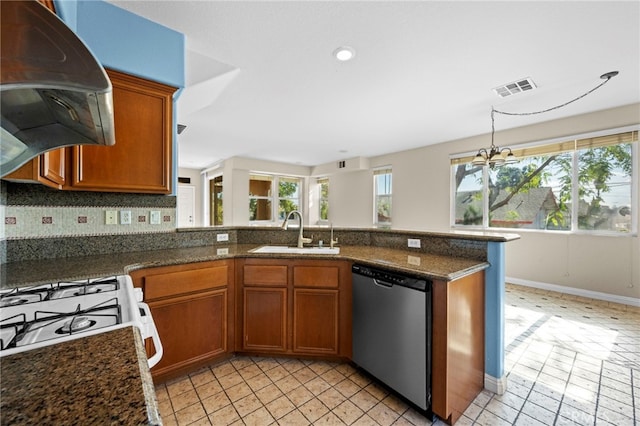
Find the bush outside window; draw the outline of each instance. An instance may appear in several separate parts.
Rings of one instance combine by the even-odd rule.
[[[635,196],[632,181],[637,162],[638,131],[632,131],[609,135],[513,149],[520,162],[493,168],[471,164],[472,157],[452,159],[453,213],[454,226],[465,226],[487,228],[507,228],[606,233],[626,233],[635,232]]]

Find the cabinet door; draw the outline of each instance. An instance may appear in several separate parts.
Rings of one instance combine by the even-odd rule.
[[[287,288],[245,287],[243,293],[243,332],[244,340],[242,344],[244,350],[267,352],[286,352],[287,308]]]
[[[62,187],[65,183],[66,148],[61,148],[59,149],[53,150],[43,154],[40,157],[40,167],[39,174],[42,180],[40,181],[46,184],[51,183],[49,186]]]
[[[227,288],[193,295],[171,298],[149,303],[150,308],[163,346],[164,353],[162,359],[152,370],[153,376],[159,376],[211,357],[225,353],[227,349]]]
[[[172,98],[175,88],[115,71],[107,70],[113,87],[113,98],[116,144],[110,147],[86,145],[73,147],[73,171],[70,185],[72,189],[103,191],[152,193],[171,193],[172,141]]]
[[[314,354],[338,354],[339,322],[339,290],[301,289],[294,289],[293,347],[293,351]]]
[[[47,186],[58,189],[62,189],[65,183],[66,148],[62,148],[53,150],[37,156],[13,172],[3,177],[3,179],[16,182],[41,183]]]

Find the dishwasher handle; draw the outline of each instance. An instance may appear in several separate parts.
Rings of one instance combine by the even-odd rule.
[[[382,279],[373,278],[372,280],[374,284],[380,287],[388,288],[392,288],[394,285],[393,283],[381,280]]]

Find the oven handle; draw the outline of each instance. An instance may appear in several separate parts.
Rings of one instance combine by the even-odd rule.
[[[138,302],[138,305],[144,312],[142,319],[144,330],[143,338],[151,337],[155,348],[155,353],[152,357],[148,358],[148,362],[149,368],[154,367],[161,359],[163,355],[163,347],[149,307],[146,303]]]

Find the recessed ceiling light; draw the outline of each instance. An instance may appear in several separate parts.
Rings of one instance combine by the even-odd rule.
[[[337,60],[342,61],[348,61],[352,59],[355,55],[355,50],[351,47],[346,46],[342,46],[335,50],[333,53]]]

